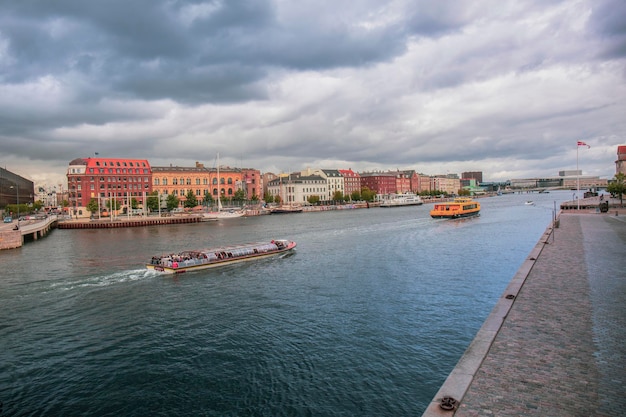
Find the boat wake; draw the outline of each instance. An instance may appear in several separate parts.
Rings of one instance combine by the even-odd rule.
[[[149,271],[144,269],[133,270],[121,271],[110,274],[87,277],[70,281],[65,281],[52,283],[51,288],[55,290],[69,291],[74,289],[94,287],[105,287],[122,283],[133,282],[158,276],[158,274],[153,271]]]

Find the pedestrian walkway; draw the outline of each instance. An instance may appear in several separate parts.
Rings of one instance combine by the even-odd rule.
[[[560,226],[544,236],[527,261],[531,265],[522,267],[470,347],[446,381],[423,416],[505,416],[586,416],[626,416],[626,290],[626,215],[580,214],[569,212],[559,215]],[[515,281],[521,278],[518,286]]]

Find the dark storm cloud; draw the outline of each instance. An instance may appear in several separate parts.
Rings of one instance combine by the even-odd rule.
[[[610,58],[621,58],[626,57],[626,2],[619,0],[606,0],[595,4],[592,12],[591,21],[592,28],[607,39],[607,46],[600,51],[602,56]]]
[[[290,2],[278,0],[240,1],[126,0],[94,1],[76,0],[0,1],[0,153],[19,160],[54,160],[61,173],[69,160],[94,154],[148,158],[158,164],[212,159],[216,151],[234,146],[257,168],[297,169],[317,162],[331,167],[376,168],[415,167],[426,174],[454,168],[454,164],[483,161],[503,173],[544,164],[545,172],[554,173],[571,151],[570,142],[581,139],[610,147],[624,138],[624,108],[625,6],[621,0],[549,0],[522,2],[378,1],[341,2],[326,0]]]
[[[87,2],[80,1],[23,2],[2,6],[2,35],[8,42],[8,53],[15,60],[5,68],[5,81],[17,83],[24,82],[49,74],[61,77],[78,73],[88,81],[111,88],[110,94],[130,95],[148,100],[166,98],[189,103],[236,101],[263,98],[263,93],[255,84],[266,76],[267,68],[319,69],[366,64],[388,59],[404,51],[405,40],[400,30],[394,27],[371,30],[349,27],[349,22],[338,23],[320,20],[278,22],[271,2],[179,2],[128,1]],[[202,6],[213,6],[209,12],[203,13]]]

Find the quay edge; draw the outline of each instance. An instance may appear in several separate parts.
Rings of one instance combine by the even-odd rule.
[[[428,406],[421,417],[450,417],[453,410],[442,409],[442,402],[446,402],[456,408],[463,398],[480,366],[487,355],[492,344],[525,281],[546,244],[547,244],[554,231],[554,226],[558,224],[558,218],[555,223],[548,226],[539,240],[516,273],[475,337]]]

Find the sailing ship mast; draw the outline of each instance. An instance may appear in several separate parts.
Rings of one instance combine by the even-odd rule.
[[[222,207],[221,205],[221,201],[220,178],[220,172],[219,157],[219,153],[217,153],[217,180],[218,186],[217,188],[218,194],[217,198],[218,202],[218,212],[220,212]]]

